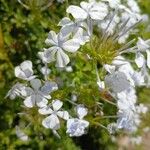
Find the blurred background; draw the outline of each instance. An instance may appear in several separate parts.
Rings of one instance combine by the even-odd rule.
[[[36,125],[36,118],[27,119],[29,123],[35,121],[35,125],[24,131],[29,136],[29,140],[24,141],[17,137],[16,132],[16,126],[18,125],[24,128],[24,124],[26,121],[20,123],[20,121],[23,117],[18,116],[18,112],[23,112],[22,100],[18,99],[14,100],[4,99],[8,91],[17,80],[14,76],[14,67],[18,65],[25,60],[31,60],[35,66],[34,69],[37,70],[39,69],[41,64],[38,60],[37,52],[41,50],[45,46],[44,42],[50,30],[58,31],[59,29],[57,25],[61,18],[66,17],[66,9],[68,5],[73,4],[78,5],[82,0],[68,0],[61,3],[61,0],[22,0],[23,4],[18,0],[0,0],[0,150],[118,150],[116,149],[123,150],[150,150],[150,134],[149,130],[150,120],[150,114],[143,118],[141,126],[141,131],[139,128],[138,134],[142,136],[142,142],[131,142],[129,138],[126,134],[113,135],[113,136],[108,133],[103,129],[95,126],[91,126],[87,134],[79,138],[70,138],[65,134],[65,130],[64,128],[60,131],[61,139],[59,139],[52,134],[50,130],[44,130],[40,125]],[[138,89],[139,100],[145,104],[148,104],[150,101],[150,89]],[[138,0],[139,5],[143,13],[150,16],[150,0]],[[140,36],[146,39],[150,37],[150,22],[147,23],[139,27],[141,31]],[[82,69],[88,70],[88,66],[83,65],[84,68]],[[78,63],[77,69],[83,64]],[[55,76],[55,69],[54,71],[53,71]]]

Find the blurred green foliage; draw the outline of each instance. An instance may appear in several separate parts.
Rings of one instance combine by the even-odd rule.
[[[37,70],[36,74],[40,74],[38,68],[39,69],[41,65],[41,62],[37,61],[37,52],[41,50],[45,46],[44,42],[47,35],[50,30],[58,31],[59,29],[57,25],[60,19],[66,15],[65,11],[68,4],[79,4],[80,0],[70,0],[61,4],[54,1],[42,0],[44,1],[36,0],[29,0],[25,1],[27,9],[16,0],[0,0],[0,115],[0,150],[47,150],[47,149],[54,150],[110,150],[117,150],[117,145],[112,142],[109,133],[104,129],[95,124],[91,118],[95,118],[106,126],[110,119],[102,119],[99,114],[93,115],[90,111],[87,119],[92,123],[87,134],[79,138],[70,138],[66,135],[64,126],[59,132],[62,138],[58,140],[49,129],[44,129],[41,124],[42,117],[38,115],[37,110],[31,111],[21,107],[22,101],[20,98],[13,101],[4,98],[7,92],[16,81],[13,71],[14,67],[19,64],[24,60],[28,59],[33,61],[35,70]],[[61,88],[53,94],[53,98],[59,98],[62,100],[70,99],[73,90],[73,94],[80,93],[78,96],[78,101],[85,104],[91,110],[97,112],[97,110],[107,112],[109,109],[110,114],[116,111],[116,108],[98,98],[100,94],[95,83],[96,82],[95,75],[94,66],[80,51],[79,53],[72,55],[72,64],[74,72],[68,73],[65,71],[55,69],[54,64],[50,65],[52,72],[50,76],[51,80],[59,80],[58,78],[61,74],[62,82]],[[25,143],[16,137],[15,128],[16,125],[21,126],[31,139]],[[150,95],[149,90],[145,89],[146,90],[139,91],[141,100],[145,103],[148,103],[147,99],[148,99]],[[140,1],[143,12],[150,14],[150,10],[149,8],[150,4],[149,0]],[[146,38],[150,37],[150,33],[145,32],[146,24],[140,27],[143,32],[138,34]],[[99,101],[105,104],[103,108],[99,108],[94,104]],[[24,116],[18,115],[19,112],[23,112],[25,111],[30,115]],[[66,102],[65,108],[72,108],[71,104]],[[23,128],[28,124],[29,124],[29,128]],[[146,126],[150,121],[145,121]]]

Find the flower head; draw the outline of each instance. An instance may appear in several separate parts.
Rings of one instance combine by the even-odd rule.
[[[23,62],[20,64],[20,66],[15,67],[15,76],[24,80],[28,80],[27,81],[31,80],[35,78],[35,76],[33,76],[32,63],[31,61],[27,60]]]
[[[31,87],[26,87],[22,93],[22,94],[25,98],[24,102],[25,106],[30,108],[34,106],[35,106],[35,104],[39,107],[43,107],[47,105],[48,101],[47,99],[49,99],[52,97],[49,95],[52,91],[57,90],[57,85],[56,83],[47,81],[42,87],[42,85],[41,81],[38,79],[34,79],[30,81]]]
[[[53,31],[51,31],[50,30],[49,35],[45,42],[46,42],[47,45],[49,45],[53,46],[47,49],[44,49],[44,52],[39,52],[39,55],[43,62],[45,63],[49,63],[56,60],[56,66],[59,67],[65,67],[70,61],[69,57],[68,56],[64,51],[73,53],[77,51],[78,50],[80,46],[80,41],[79,43],[78,39],[70,39],[69,41],[68,36],[63,36],[63,34],[61,32],[57,34]]]
[[[87,115],[88,111],[87,108],[86,108],[82,105],[78,105],[76,108],[77,115],[79,118],[80,119],[76,118],[72,118],[67,120],[67,129],[66,133],[68,133],[70,137],[71,136],[77,136],[77,137],[82,135],[85,134],[85,129],[89,126],[89,122],[85,120],[83,120],[83,117]]]
[[[42,122],[42,124],[45,128],[49,128],[53,130],[56,130],[60,128],[60,122],[58,117],[65,119],[63,120],[68,120],[69,118],[69,113],[66,111],[60,110],[63,104],[64,103],[59,100],[53,100],[52,103],[52,107],[53,109],[50,108],[50,106],[44,107],[40,109],[39,108],[39,113],[45,115],[49,115],[49,116],[45,118]]]

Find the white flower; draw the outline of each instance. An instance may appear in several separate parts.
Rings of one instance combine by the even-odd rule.
[[[5,98],[9,97],[11,100],[14,100],[16,97],[21,95],[21,92],[22,90],[25,86],[24,85],[20,83],[16,83],[8,92]]]
[[[145,61],[146,62],[144,57],[139,51],[137,54],[136,52],[136,57],[135,62],[139,68],[141,68],[145,65]]]
[[[89,125],[89,122],[87,121],[76,118],[71,119],[67,120],[67,129],[66,133],[68,133],[70,137],[74,136],[78,137],[79,136],[83,136],[81,135],[85,134],[85,127],[86,129]]]
[[[135,109],[135,103],[134,105],[133,101],[124,99],[121,100],[121,99],[117,101],[117,103],[119,110],[124,111],[134,111]]]
[[[66,17],[64,18],[60,21],[58,25],[63,27],[61,29],[60,33],[61,32],[63,36],[66,36],[72,34],[73,38],[74,39],[78,39],[79,42],[82,46],[83,44],[84,46],[85,42],[89,41],[89,37],[87,32],[88,28],[86,23],[82,21],[75,21],[69,20],[71,19]]]
[[[126,110],[121,111],[121,109],[118,113],[117,128],[120,129],[125,129],[129,131],[133,132],[137,130],[137,126],[139,123],[139,117],[134,111]]]
[[[60,122],[58,118],[59,117],[65,119],[63,120],[68,120],[69,118],[69,113],[66,111],[62,111],[60,110],[63,104],[64,103],[59,100],[54,100],[53,99],[52,104],[53,109],[52,110],[49,106],[39,109],[39,113],[45,115],[49,115],[49,114],[51,115],[47,117],[42,121],[42,125],[46,128],[49,128],[53,130],[56,130],[60,128]]]
[[[83,119],[85,115],[86,116],[88,112],[88,109],[83,106],[85,105],[77,105],[76,109],[77,115],[79,119]]]
[[[145,79],[143,78],[145,78],[143,74],[142,75],[142,71],[139,72],[135,71],[132,77],[136,86],[144,86],[145,84]]]
[[[128,80],[127,79],[126,75],[122,72],[116,71],[116,72],[106,76],[105,78],[105,82],[108,88],[110,88],[113,92],[118,93],[127,89],[130,87],[130,84]]]
[[[17,127],[16,125],[16,134],[19,139],[23,141],[28,141],[29,139],[28,135],[27,135],[22,131],[21,130],[18,125]]]
[[[135,104],[137,100],[136,92],[135,88],[131,87],[129,88],[128,89],[116,94],[118,100],[121,101],[125,101],[125,105],[126,103],[131,104]]]
[[[107,4],[106,6],[104,3],[98,2],[91,2],[89,3],[85,2],[81,2],[80,5],[81,7],[76,6],[72,5],[67,8],[67,13],[73,14],[72,15],[73,17],[78,20],[84,20],[89,18],[95,20],[103,20],[106,16],[108,12]]]
[[[145,52],[146,52],[147,56],[147,65],[150,70],[150,40],[144,41],[143,39],[139,38],[138,37],[137,47],[138,49],[136,53],[137,57],[136,55],[136,62],[139,68],[140,68],[144,65],[145,61],[143,60],[145,60],[143,55],[140,53]]]
[[[33,77],[32,63],[33,62],[27,60],[23,62],[20,64],[20,66],[15,67],[15,76],[24,80],[28,80],[26,81],[31,80],[34,78],[36,77],[34,75]]]
[[[44,86],[42,86],[41,81],[38,79],[34,79],[30,81],[31,87],[33,88],[27,87],[25,88],[23,92],[22,90],[22,96],[23,94],[25,98],[26,97],[24,101],[24,105],[27,107],[31,108],[32,107],[36,104],[39,107],[43,107],[47,105],[48,101],[47,99],[50,99],[51,97],[49,94],[53,91],[58,89],[56,88],[58,88],[56,83],[47,81],[48,82],[45,82]]]
[[[89,122],[84,120],[83,121],[83,117],[87,115],[88,111],[87,108],[86,108],[82,105],[78,105],[76,108],[76,110],[78,118],[72,118],[68,120],[67,121],[67,129],[66,133],[70,134],[68,135],[72,137],[72,136],[76,136],[78,137],[79,136],[83,136],[81,135],[85,134],[85,127],[86,129],[89,125]]]
[[[49,75],[51,72],[51,70],[45,66],[40,69],[40,70],[43,75]]]
[[[140,123],[141,122],[139,114],[137,112],[135,104],[136,102],[137,96],[136,98],[135,90],[134,88],[130,88],[130,90],[124,91],[118,94],[117,95],[118,99],[117,104],[119,109],[118,113],[117,128],[120,129],[125,129],[129,131],[133,132],[137,130],[137,127]]]
[[[126,75],[127,79],[130,83],[131,86],[135,86],[135,82],[133,77],[135,73],[135,71],[132,66],[130,62],[128,62],[125,58],[121,56],[117,56],[112,63],[112,65],[108,65],[106,66],[105,64],[105,68],[107,72],[112,73],[116,70],[118,70],[120,72],[124,73]]]
[[[133,12],[140,13],[140,9],[136,1],[134,0],[127,0],[127,3],[130,8]]]
[[[65,67],[70,61],[69,57],[68,56],[64,51],[70,52],[73,53],[77,51],[80,47],[80,44],[78,40],[76,39],[72,39],[68,40],[68,36],[66,36],[64,37],[61,32],[57,34],[53,31],[51,31],[50,30],[49,35],[45,42],[46,42],[46,44],[53,46],[47,49],[44,49],[44,52],[39,52],[39,55],[43,62],[48,63],[49,63],[56,60],[56,66],[59,67]]]

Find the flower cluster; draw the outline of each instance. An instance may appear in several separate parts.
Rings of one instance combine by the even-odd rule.
[[[45,41],[47,47],[40,52],[38,54],[44,65],[41,71],[45,77],[43,81],[39,79],[34,74],[32,67],[32,62],[27,60],[25,61],[15,68],[15,76],[27,82],[25,84],[17,82],[7,94],[11,99],[14,99],[18,96],[24,99],[24,105],[29,108],[38,107],[39,114],[44,115],[49,115],[42,121],[42,125],[46,128],[52,129],[53,133],[58,135],[57,131],[60,127],[61,118],[67,122],[67,128],[66,132],[71,136],[80,136],[86,133],[86,129],[89,125],[89,121],[83,119],[88,113],[88,109],[82,104],[76,105],[75,110],[77,117],[73,118],[69,112],[62,109],[63,103],[61,100],[56,99],[52,100],[51,93],[58,89],[57,83],[47,80],[50,72],[48,65],[55,62],[57,68],[65,68],[70,62],[71,53],[75,53],[83,47],[88,50],[86,52],[82,51],[88,58],[89,60],[94,62],[96,67],[96,78],[99,92],[106,91],[115,101],[118,109],[116,122],[108,125],[108,131],[123,129],[130,131],[136,131],[140,121],[140,113],[147,113],[147,108],[142,104],[138,105],[136,91],[136,87],[143,86],[150,87],[150,78],[149,74],[150,64],[150,40],[144,40],[139,37],[136,43],[136,38],[128,42],[128,37],[136,31],[135,28],[141,21],[145,21],[135,0],[126,0],[125,4],[122,4],[120,0],[103,0],[99,2],[93,0],[89,0],[89,2],[81,2],[80,6],[70,5],[66,11],[70,17],[65,17],[60,21],[58,25],[60,28],[59,34],[54,31],[50,31],[46,40]],[[125,56],[128,54],[132,53],[135,59],[131,61]],[[104,73],[103,77],[100,76],[99,71],[101,69]],[[103,67],[97,68],[99,63]]]

